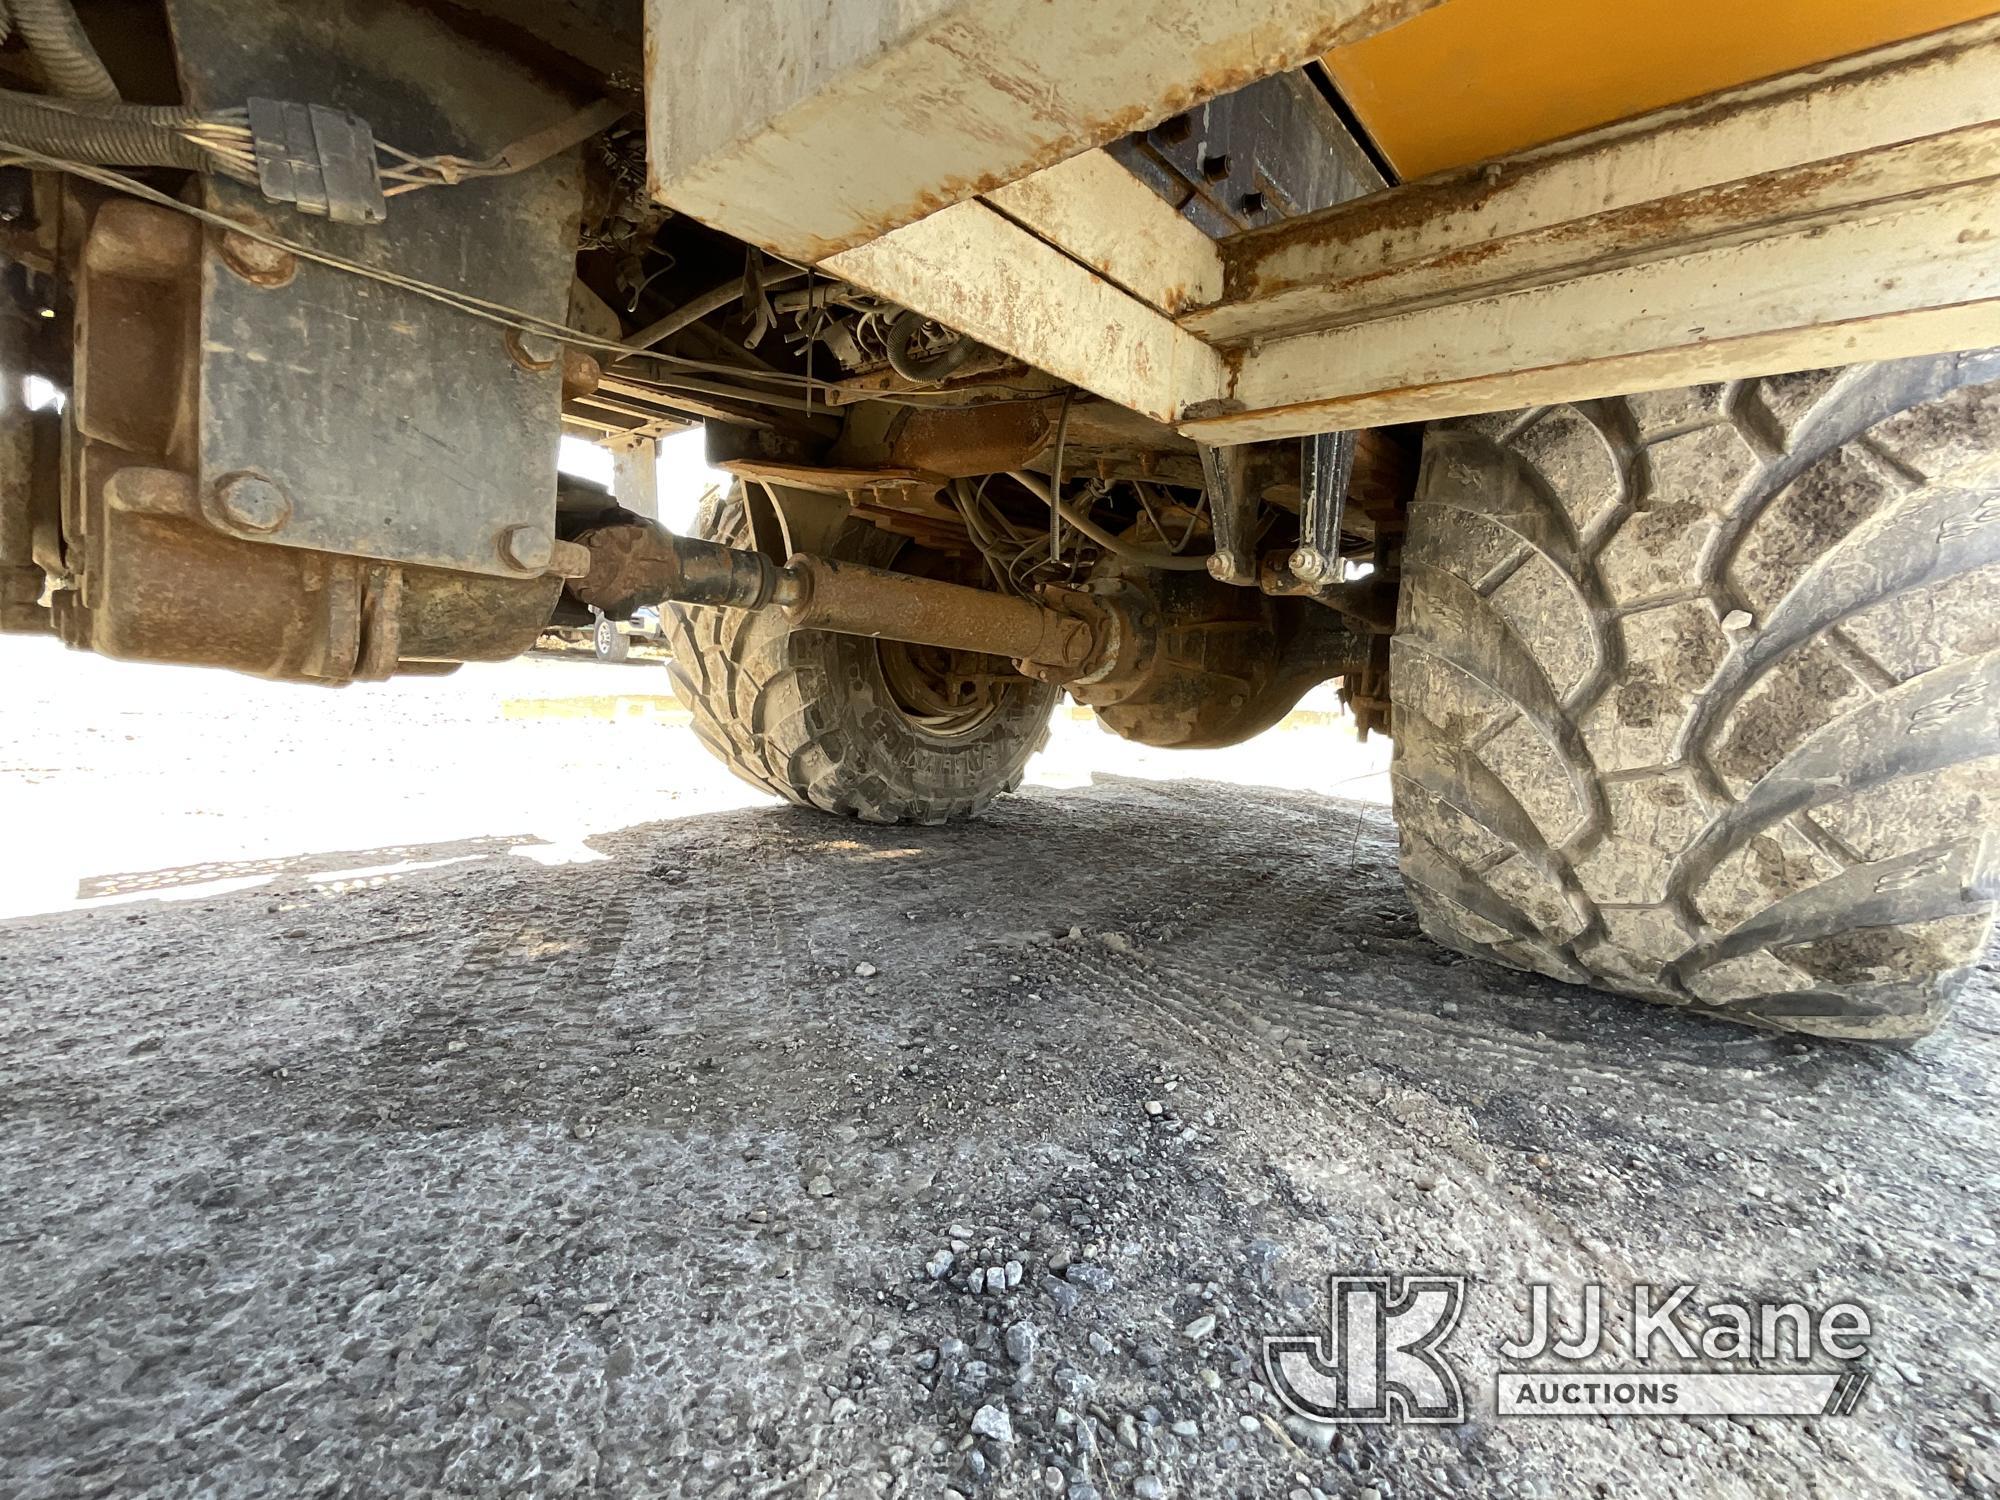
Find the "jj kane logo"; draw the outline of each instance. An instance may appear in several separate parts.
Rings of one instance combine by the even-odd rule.
[[[1557,1290],[1539,1282],[1529,1287],[1526,1327],[1496,1344],[1494,1410],[1498,1416],[1598,1415],[1602,1416],[1845,1415],[1856,1410],[1870,1380],[1863,1362],[1874,1326],[1866,1309],[1850,1301],[1814,1309],[1800,1302],[1700,1301],[1698,1287],[1636,1285],[1621,1302],[1596,1282],[1581,1287],[1572,1318],[1559,1318]],[[1459,1423],[1468,1416],[1464,1374],[1445,1347],[1461,1323],[1472,1279],[1463,1272],[1403,1276],[1340,1274],[1329,1277],[1327,1332],[1265,1338],[1265,1369],[1281,1401],[1294,1412],[1317,1421]]]
[[[1265,1363],[1273,1388],[1294,1412],[1320,1421],[1458,1423],[1466,1419],[1465,1394],[1458,1371],[1441,1349],[1456,1327],[1463,1310],[1468,1278],[1462,1274],[1406,1276],[1397,1284],[1390,1276],[1336,1275],[1329,1277],[1330,1334],[1266,1338]]]

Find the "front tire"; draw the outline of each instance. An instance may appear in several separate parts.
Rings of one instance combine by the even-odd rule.
[[[2000,838],[2000,386],[2000,350],[1822,371],[1470,419],[1432,428],[1411,519],[1392,672],[1395,792],[1404,871],[1426,932],[1446,945],[1518,967],[1781,1028],[1841,1037],[1910,1037],[1932,1030],[1991,937]]]
[[[670,605],[664,610],[675,688],[701,741],[741,779],[797,804],[877,823],[939,824],[967,819],[1019,785],[1028,759],[1044,742],[1059,689],[1013,673],[1007,661],[812,630],[793,630],[780,612]],[[833,558],[884,567],[897,563],[903,540],[864,521],[849,520],[830,549]],[[696,535],[736,546],[750,546],[750,530],[739,492],[708,500],[695,524]]]

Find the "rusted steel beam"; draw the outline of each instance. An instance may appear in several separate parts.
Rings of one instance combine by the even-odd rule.
[[[1230,399],[1190,412],[1181,429],[1202,442],[1237,444],[1340,427],[1376,426],[1877,359],[1987,347],[2000,339],[2000,178],[1906,198],[1838,220],[1790,224],[1766,234],[1347,326],[1273,341],[1243,358]]]
[[[1004,0],[647,0],[649,177],[656,197],[676,210],[794,260],[816,262],[1153,123],[1199,102],[1402,22],[1435,0]]]
[[[1224,286],[1211,305],[1182,315],[1181,326],[1222,344],[1429,306],[1578,267],[1598,268],[1762,224],[1837,211],[1995,172],[1994,78],[2000,69],[2000,18],[1992,18],[1679,105],[1510,158],[1452,172],[1239,236],[1222,247]]]
[[[987,203],[1139,299],[1170,315],[1217,300],[1223,292],[1223,263],[1217,244],[1120,162],[1102,150],[1083,153],[987,194]]]

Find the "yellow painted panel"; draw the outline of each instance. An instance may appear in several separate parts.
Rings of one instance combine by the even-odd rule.
[[[1328,55],[1326,63],[1346,99],[1402,177],[1409,179],[1522,149],[1730,86],[1792,70],[2000,11],[2000,0],[1446,0],[1408,22]]]

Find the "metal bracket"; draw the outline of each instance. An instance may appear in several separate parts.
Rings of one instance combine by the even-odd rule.
[[[271,201],[295,203],[301,211],[344,223],[379,224],[386,216],[386,200],[378,172],[375,142],[369,123],[356,116],[316,104],[304,104],[253,97],[247,103],[260,189]]]
[[[1360,580],[1315,583],[1299,578],[1290,568],[1289,561],[1271,560],[1265,564],[1258,584],[1264,593],[1277,597],[1307,598],[1346,618],[1355,630],[1366,635],[1388,636],[1395,632],[1399,594],[1397,579],[1379,574]]]
[[[1247,483],[1247,447],[1241,444],[1223,447],[1200,445],[1199,452],[1209,497],[1214,548],[1207,570],[1219,582],[1250,586],[1258,581],[1253,537],[1256,505]]]
[[[846,498],[765,480],[753,481],[763,491],[778,522],[782,538],[782,551],[775,556],[781,562],[802,553],[829,551],[848,519],[850,508]]]
[[[1148,130],[1108,143],[1107,152],[1211,238],[1220,239],[1357,198],[1387,186],[1381,175],[1332,108],[1301,70],[1266,77],[1169,117]]]
[[[1340,569],[1339,536],[1355,454],[1355,434],[1351,431],[1316,434],[1301,440],[1301,497],[1299,545],[1289,558],[1290,571],[1300,579],[1313,584],[1337,582]]]

